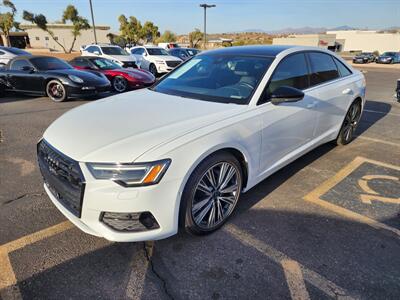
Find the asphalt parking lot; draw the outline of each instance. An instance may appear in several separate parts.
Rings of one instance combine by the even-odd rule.
[[[359,66],[367,72],[367,103],[355,140],[347,147],[322,146],[286,167],[242,196],[236,212],[226,226],[214,234],[204,237],[194,237],[184,233],[161,241],[141,243],[113,243],[85,234],[70,224],[52,204],[44,192],[40,175],[36,164],[35,145],[47,126],[61,114],[88,101],[71,101],[64,103],[52,103],[49,99],[20,96],[9,96],[0,99],[0,299],[84,299],[88,298],[111,299],[374,299],[400,299],[400,105],[393,98],[396,79],[400,77],[400,70]]]

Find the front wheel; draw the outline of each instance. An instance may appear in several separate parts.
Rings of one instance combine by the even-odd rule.
[[[337,145],[345,145],[349,143],[353,140],[354,136],[354,133],[358,125],[361,115],[361,103],[360,101],[357,101],[353,102],[348,111],[346,115],[340,131],[336,141]]]
[[[210,233],[216,230],[223,225],[233,212],[240,195],[242,184],[242,170],[239,162],[234,156],[228,153],[222,152],[211,156],[204,160],[192,173],[186,185],[182,196],[181,205],[181,223],[188,232],[198,235],[202,235]]]
[[[120,76],[117,76],[113,78],[112,83],[113,88],[116,92],[121,93],[126,91],[128,86],[128,82],[127,81],[124,77]]]
[[[47,83],[46,88],[46,93],[47,95],[52,101],[57,102],[61,102],[67,99],[67,92],[65,88],[61,82],[57,80],[51,80]]]
[[[156,78],[159,74],[155,65],[154,64],[150,64],[149,69],[149,70]]]

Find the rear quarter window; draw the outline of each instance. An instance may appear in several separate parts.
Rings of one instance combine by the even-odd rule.
[[[351,75],[352,73],[347,66],[344,65],[341,61],[334,57],[334,60],[336,64],[341,77],[345,77]]]

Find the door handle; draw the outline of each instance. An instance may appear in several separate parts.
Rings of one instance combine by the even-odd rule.
[[[342,95],[343,94],[349,95],[353,93],[353,92],[350,88],[346,88],[346,89],[342,91]]]

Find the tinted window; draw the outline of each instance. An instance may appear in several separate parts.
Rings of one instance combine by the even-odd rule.
[[[351,75],[352,73],[342,62],[335,58],[334,59],[336,64],[339,71],[341,77],[343,77]]]
[[[324,53],[312,52],[308,54],[310,62],[311,70],[310,82],[312,86],[338,78],[339,74],[336,65],[333,60],[332,56]]]
[[[95,46],[91,46],[87,48],[86,51],[90,53],[94,53],[95,51],[99,51],[97,52],[101,53],[99,47]]]
[[[90,67],[90,64],[87,59],[81,58],[77,58],[72,61],[72,65],[80,67]]]
[[[145,50],[142,48],[135,48],[137,49],[133,49],[132,48],[131,53],[137,55],[141,55],[145,53]]]
[[[73,68],[69,64],[62,60],[54,57],[36,57],[31,59],[32,64],[39,70],[43,71],[52,70],[69,69]]]
[[[103,47],[101,48],[104,54],[111,55],[129,55],[126,51],[119,47]]]
[[[120,69],[121,68],[119,65],[115,63],[110,60],[102,58],[97,58],[91,60],[95,66],[99,68],[99,69],[106,70]]]
[[[0,55],[4,55],[6,53],[0,50]]]
[[[169,55],[169,54],[165,49],[159,48],[147,48],[147,50],[150,56],[151,55]]]
[[[154,87],[155,91],[163,93],[177,95],[186,98],[190,98],[216,102],[247,104],[253,92],[256,88],[274,58],[264,57],[236,56],[200,55],[177,68],[169,74]]]
[[[305,89],[309,87],[308,70],[305,55],[302,53],[298,54],[295,54],[283,59],[279,64],[275,70],[272,76],[267,92],[269,94],[276,90],[278,88],[282,86],[288,86],[300,89]]]
[[[11,68],[9,69],[13,70],[17,70],[22,71],[23,67],[32,67],[30,63],[26,60],[17,60],[13,62],[12,61]]]

